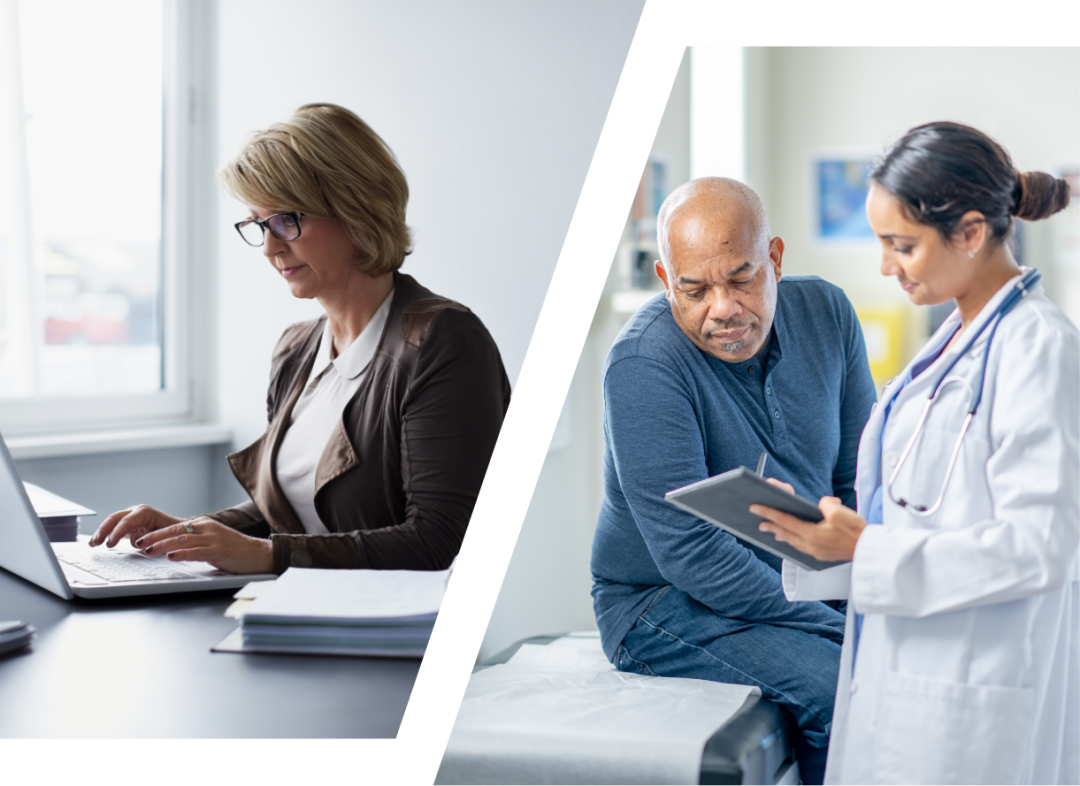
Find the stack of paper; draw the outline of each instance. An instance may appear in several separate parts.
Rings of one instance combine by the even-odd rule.
[[[263,585],[254,599],[242,610],[240,629],[244,651],[410,657],[422,657],[444,594],[450,571],[323,570],[290,568],[278,580]]]
[[[30,643],[35,631],[33,627],[18,621],[0,621],[0,653],[24,647]]]
[[[260,593],[268,587],[273,586],[274,581],[261,580],[248,583],[234,594],[234,601],[225,611],[225,616],[239,621],[243,614]]]
[[[94,515],[94,511],[63,498],[33,484],[24,482],[24,486],[28,497],[43,525],[50,542],[76,541],[80,516],[87,515]]]

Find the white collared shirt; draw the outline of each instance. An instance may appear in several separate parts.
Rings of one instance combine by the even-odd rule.
[[[295,406],[276,458],[275,467],[278,483],[308,534],[326,534],[328,530],[317,513],[314,502],[315,475],[319,460],[336,426],[341,422],[344,409],[361,385],[377,348],[387,320],[394,293],[391,291],[358,337],[333,360],[330,356],[332,337],[327,321],[306,386]]]

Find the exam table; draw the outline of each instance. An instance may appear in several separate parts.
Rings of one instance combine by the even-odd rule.
[[[798,770],[794,755],[793,741],[794,723],[777,705],[756,695],[750,695],[736,712],[709,737],[702,750],[698,782],[704,784],[769,784],[798,783]],[[509,661],[523,645],[549,645],[566,634],[531,637],[518,641],[505,650],[483,661],[474,668],[474,674]],[[451,736],[451,743],[435,783],[452,783],[462,772],[460,767],[450,765],[454,740]],[[469,776],[476,777],[476,771],[470,769]]]

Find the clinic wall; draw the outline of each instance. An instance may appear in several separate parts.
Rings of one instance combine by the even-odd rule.
[[[484,659],[526,636],[596,629],[591,596],[592,579],[589,566],[592,538],[602,497],[603,424],[602,369],[608,350],[630,314],[614,312],[612,296],[628,282],[630,230],[628,224],[613,263],[572,381],[556,433],[546,457],[478,657]],[[652,153],[668,163],[667,191],[689,179],[690,163],[689,137],[690,57],[684,57],[653,144]]]
[[[402,268],[436,293],[459,300],[479,315],[499,346],[510,381],[515,383],[644,2],[615,0],[513,3],[483,2],[309,2],[299,14],[294,4],[276,0],[220,0],[218,151],[222,163],[237,152],[251,132],[287,117],[300,104],[321,101],[340,103],[361,115],[394,150],[411,185],[408,218],[416,248]],[[243,206],[223,195],[218,206],[220,418],[234,430],[236,445],[247,445],[264,431],[266,386],[272,347],[286,325],[321,314],[317,303],[294,300],[258,250],[245,247],[230,225],[246,214]]]
[[[820,151],[880,153],[913,126],[936,120],[951,120],[971,125],[991,135],[1009,151],[1017,168],[1057,173],[1062,165],[1076,165],[1080,157],[1080,50],[1071,48],[897,48],[819,47],[811,48],[764,48],[747,50],[747,141],[748,179],[763,195],[773,232],[785,240],[784,272],[817,274],[843,287],[853,301],[895,304],[908,303],[900,287],[879,273],[879,246],[875,240],[850,246],[820,244],[814,237],[811,157]],[[1047,221],[1028,225],[1024,239],[1035,266],[1044,268],[1036,253],[1046,245]]]
[[[1080,61],[1076,50],[925,50],[748,48],[744,51],[746,147],[744,154],[746,181],[763,196],[773,232],[786,240],[785,273],[819,275],[841,286],[856,304],[909,304],[900,289],[879,274],[877,241],[847,247],[818,245],[813,236],[811,156],[818,152],[878,152],[913,126],[934,119],[954,119],[987,131],[1010,150],[1018,167],[1051,171],[1078,160]],[[610,294],[622,279],[617,258],[598,309],[566,402],[571,437],[568,445],[548,453],[480,653],[485,658],[525,636],[594,628],[588,564],[596,515],[602,495],[602,394],[600,376],[606,353],[626,316],[612,313]],[[653,148],[688,146],[690,86],[677,80]],[[1036,259],[1048,222],[1039,222],[1025,236],[1026,252]],[[678,154],[671,157],[670,185],[677,185],[689,177],[689,164],[680,175]],[[977,74],[961,88],[942,74]],[[910,320],[916,333],[925,323],[924,313]],[[693,79],[684,69],[678,79]]]

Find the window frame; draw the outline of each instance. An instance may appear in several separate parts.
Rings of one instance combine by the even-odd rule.
[[[105,431],[147,426],[205,422],[212,413],[210,385],[215,359],[209,351],[193,352],[195,347],[211,349],[215,316],[212,277],[215,249],[216,191],[213,178],[213,93],[216,3],[163,0],[163,99],[162,226],[159,302],[161,307],[163,388],[150,393],[79,397],[43,396],[0,399],[0,431],[6,436],[44,435],[85,431]],[[207,307],[209,320],[194,320],[195,297]]]

